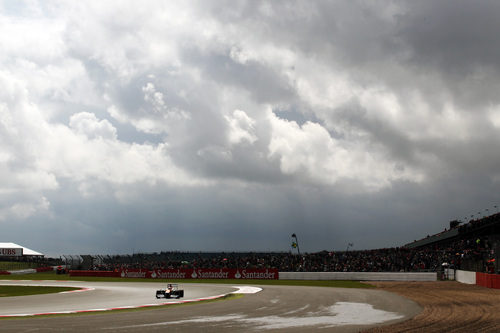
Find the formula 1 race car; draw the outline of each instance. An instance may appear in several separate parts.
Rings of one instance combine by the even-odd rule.
[[[166,289],[161,289],[156,291],[156,298],[158,299],[163,297],[164,298],[179,298],[184,297],[184,290],[182,290],[178,288],[178,284],[168,284]]]

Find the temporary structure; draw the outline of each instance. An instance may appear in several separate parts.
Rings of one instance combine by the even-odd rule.
[[[10,242],[0,242],[0,256],[35,256],[40,257],[45,255],[43,254],[17,244]]]

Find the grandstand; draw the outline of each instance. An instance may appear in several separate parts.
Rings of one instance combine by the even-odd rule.
[[[500,251],[500,214],[498,213],[479,219],[474,219],[462,225],[457,221],[450,221],[450,229],[414,242],[405,245],[406,248],[416,249],[433,248],[437,249],[446,248],[454,251],[458,254],[460,263],[457,267],[466,270],[484,272],[499,272],[498,255]]]
[[[282,272],[441,272],[444,266],[453,268],[484,272],[497,272],[500,240],[500,214],[496,214],[462,224],[457,221],[450,221],[450,228],[444,231],[396,248],[355,251],[324,251],[313,253],[293,254],[289,252],[177,252],[137,253],[130,255],[81,255],[76,262],[79,269],[101,270],[142,269],[152,270],[157,269],[227,268],[264,269],[277,269]],[[69,266],[76,267],[70,262],[66,262]]]

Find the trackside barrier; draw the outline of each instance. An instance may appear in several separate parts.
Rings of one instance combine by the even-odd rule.
[[[134,278],[168,279],[268,279],[278,279],[279,273],[277,269],[184,269],[152,270],[128,269],[127,270],[115,271],[88,271],[70,270],[69,272],[70,276],[92,276],[111,277]]]
[[[28,274],[32,274],[37,272],[36,269],[23,269],[21,270],[17,270],[9,271],[10,274],[15,275]]]
[[[40,267],[35,269],[37,273],[38,272],[43,272],[52,271],[56,269],[53,267]]]
[[[454,269],[446,268],[443,270],[443,274],[441,275],[441,279],[444,280],[455,280],[455,271]]]
[[[462,283],[469,284],[476,284],[476,272],[465,271],[461,270],[456,270],[455,276],[455,280]]]
[[[279,272],[279,280],[344,280],[367,281],[437,281],[437,272],[431,272],[419,273],[415,272]]]
[[[0,275],[15,275],[28,274],[32,274],[41,272],[45,272],[49,271],[56,270],[57,266],[46,266],[48,267],[44,267],[25,269],[18,270],[4,271],[0,271]]]
[[[83,270],[69,270],[69,275],[72,276],[83,276],[104,277],[120,277],[120,272],[116,271],[95,271],[89,270],[91,271]]]
[[[476,284],[484,287],[496,289],[500,289],[500,275],[496,274],[492,274],[482,273],[476,272]]]
[[[469,284],[473,284],[489,288],[496,289],[500,289],[500,275],[496,274],[491,274],[476,272],[457,270],[456,273],[456,281],[463,283]]]

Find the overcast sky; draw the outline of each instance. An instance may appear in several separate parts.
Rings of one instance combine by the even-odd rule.
[[[297,234],[301,251],[345,250],[349,242],[356,249],[395,247],[443,230],[451,220],[495,213],[500,200],[500,2],[492,1],[130,1],[5,1],[0,1],[0,242],[14,242],[49,255],[98,253],[105,254],[164,251],[290,251],[291,233]]]

